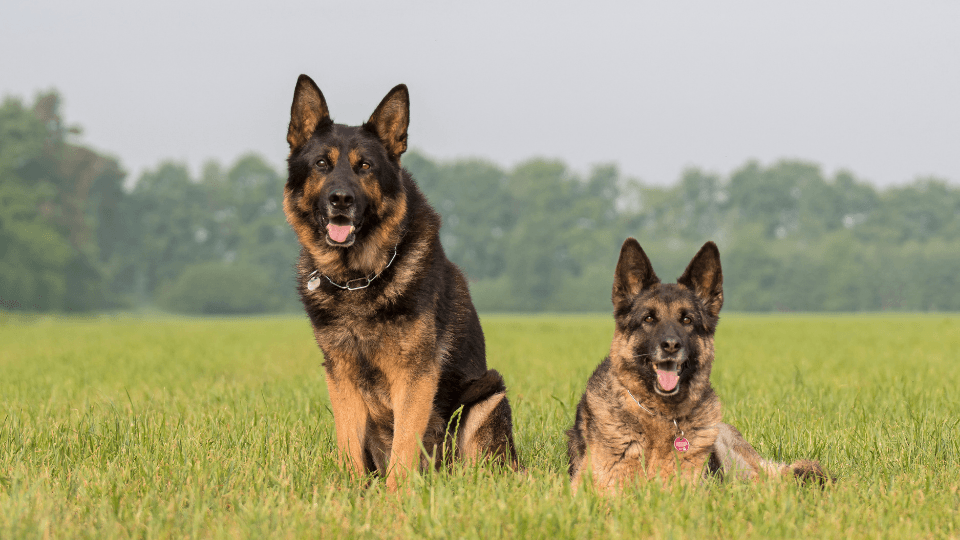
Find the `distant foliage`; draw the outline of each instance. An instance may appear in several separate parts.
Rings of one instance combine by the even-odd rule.
[[[434,162],[415,152],[403,162],[418,180],[444,218],[443,241],[448,254],[469,276],[475,302],[481,310],[512,311],[605,311],[610,309],[610,289],[620,244],[628,235],[639,239],[663,279],[674,279],[705,240],[718,242],[724,267],[726,309],[748,311],[960,310],[960,188],[930,177],[881,191],[843,171],[828,179],[815,164],[785,160],[766,167],[751,161],[726,178],[694,168],[684,171],[677,185],[666,187],[648,186],[620,175],[613,165],[598,166],[581,178],[556,161],[530,160],[508,171],[482,161]],[[482,171],[484,183],[472,180]]]
[[[508,170],[478,158],[441,162],[411,150],[402,160],[444,219],[440,237],[447,255],[467,273],[476,306],[483,311],[609,311],[612,276],[621,243],[629,235],[639,239],[663,279],[673,279],[705,240],[718,242],[724,267],[726,310],[752,311],[960,310],[960,188],[938,178],[918,179],[911,184],[879,190],[843,171],[828,179],[815,164],[786,160],[766,166],[751,161],[726,177],[694,168],[684,171],[676,185],[661,188],[623,177],[614,165],[598,165],[582,176],[558,160],[532,159]],[[211,161],[195,178],[183,163],[163,162],[123,189],[124,173],[117,161],[77,144],[79,128],[67,126],[60,115],[57,93],[40,94],[31,107],[9,97],[0,105],[0,310],[77,311],[153,306],[184,313],[245,313],[297,310],[293,266],[300,248],[281,211],[284,177],[257,155],[245,155],[227,168]]]
[[[261,268],[246,264],[230,264],[222,262],[209,262],[186,267],[176,279],[160,288],[157,295],[159,305],[165,309],[175,312],[204,315],[223,314],[245,314],[278,311],[284,307],[282,300],[286,295],[277,295],[271,286],[266,272]]]
[[[6,98],[0,106],[0,309],[79,311],[111,307],[117,301],[105,287],[118,246],[119,214],[124,194],[121,185],[124,174],[115,160],[72,142],[81,129],[65,124],[60,113],[60,97],[55,91],[38,94],[32,106],[26,106],[20,99]]]
[[[248,313],[293,310],[298,306],[294,291],[294,266],[299,250],[295,237],[286,222],[282,210],[282,195],[285,179],[257,156],[247,155],[225,170],[215,163],[206,164],[199,178],[192,178],[185,165],[168,162],[142,174],[127,197],[123,212],[129,256],[125,258],[120,275],[112,284],[113,289],[139,304],[156,303],[168,310],[190,313]]]

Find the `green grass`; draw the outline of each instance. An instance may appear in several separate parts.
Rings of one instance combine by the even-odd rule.
[[[466,467],[416,478],[414,488],[399,495],[349,479],[337,466],[332,420],[318,351],[304,317],[212,320],[111,318],[61,319],[0,317],[0,538],[264,538],[679,538],[706,537],[943,538],[960,536],[960,398],[960,317],[955,315],[841,316],[724,316],[712,378],[724,404],[724,414],[763,455],[783,460],[818,458],[840,481],[824,491],[779,482],[714,484],[666,489],[640,484],[616,497],[600,498],[586,491],[571,496],[566,479],[565,434],[587,377],[607,351],[612,331],[611,316],[484,316],[489,364],[506,375],[518,442],[528,473],[499,475],[484,468]]]

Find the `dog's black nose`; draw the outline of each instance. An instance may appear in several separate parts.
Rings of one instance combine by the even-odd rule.
[[[662,341],[660,345],[664,352],[671,354],[675,353],[681,349],[681,344],[679,339],[671,338],[667,338]]]
[[[335,208],[341,210],[347,209],[354,204],[354,197],[352,193],[342,189],[337,189],[330,194],[329,199],[330,204]]]

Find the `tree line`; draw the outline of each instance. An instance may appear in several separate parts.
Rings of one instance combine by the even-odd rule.
[[[960,310],[960,189],[943,179],[927,178],[881,190],[842,170],[828,178],[816,164],[788,159],[767,166],[751,161],[726,176],[691,167],[671,186],[654,186],[623,176],[614,165],[598,165],[583,175],[558,160],[532,159],[507,169],[480,159],[440,161],[411,150],[402,160],[443,218],[442,241],[448,256],[467,273],[474,299],[480,311],[606,311],[620,243],[630,235],[640,240],[662,279],[673,279],[705,240],[716,240],[722,252],[727,309],[743,311],[813,311]],[[171,312],[211,314],[297,311],[293,267],[299,248],[281,210],[285,176],[256,155],[245,155],[226,167],[211,161],[195,177],[183,163],[163,162],[128,183],[120,161],[81,145],[79,128],[63,122],[57,92],[42,93],[30,105],[9,96],[0,106],[0,310],[71,312],[155,308]]]

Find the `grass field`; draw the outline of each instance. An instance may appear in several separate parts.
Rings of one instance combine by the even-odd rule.
[[[775,316],[725,315],[719,328],[713,382],[724,404],[724,414],[763,455],[783,460],[817,458],[840,480],[824,491],[779,482],[711,484],[668,490],[641,484],[615,498],[570,493],[566,476],[565,435],[587,376],[606,353],[612,331],[611,316],[484,316],[489,364],[506,375],[519,445],[528,473],[499,475],[484,468],[466,467],[415,478],[413,488],[398,495],[350,479],[337,468],[332,420],[318,351],[304,317],[243,319],[25,319],[0,314],[0,538],[300,538],[780,538],[960,538],[960,315]]]

